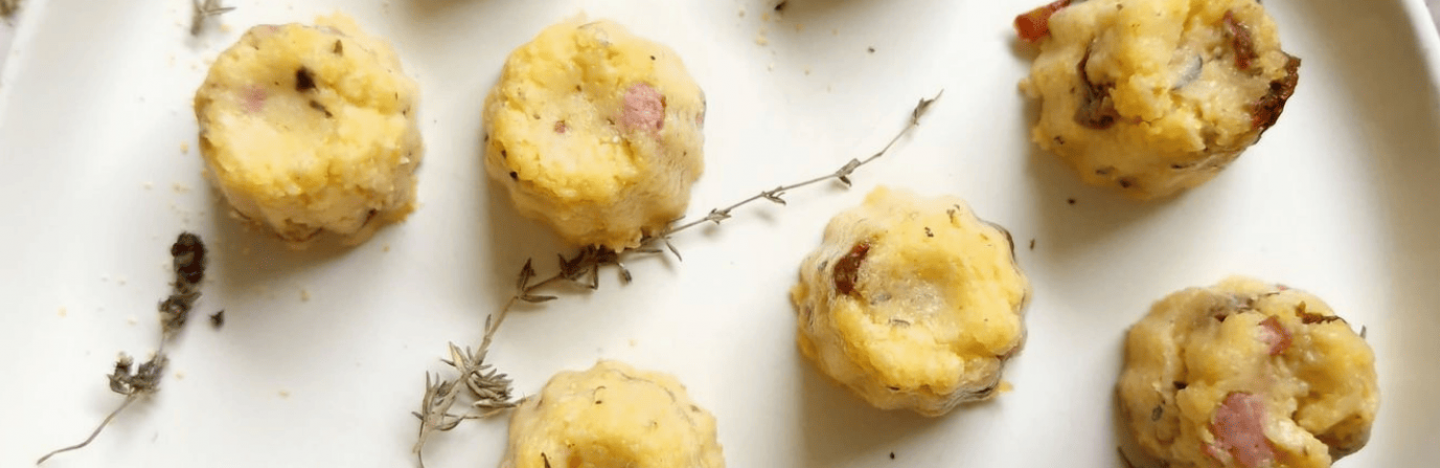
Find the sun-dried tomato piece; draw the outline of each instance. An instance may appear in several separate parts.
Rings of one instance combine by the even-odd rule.
[[[1256,102],[1251,110],[1253,127],[1258,129],[1262,132],[1274,125],[1278,119],[1286,103],[1294,91],[1298,80],[1298,71],[1301,61],[1298,57],[1290,56],[1285,67],[1286,74],[1283,78],[1271,82],[1269,91]]]
[[[1242,22],[1235,19],[1232,12],[1227,10],[1222,20],[1227,34],[1230,38],[1232,47],[1235,51],[1235,59],[1237,67],[1241,70],[1247,70],[1251,64],[1258,56],[1255,50],[1252,36],[1248,26]]]
[[[1051,16],[1056,12],[1070,5],[1073,0],[1059,0],[1047,5],[1036,8],[1015,18],[1014,25],[1019,37],[1026,42],[1035,42],[1048,35],[1049,31],[1048,23]]]
[[[858,280],[858,270],[868,254],[871,245],[867,242],[856,243],[849,252],[835,263],[833,278],[836,290],[840,295],[852,295],[855,290],[855,285]]]

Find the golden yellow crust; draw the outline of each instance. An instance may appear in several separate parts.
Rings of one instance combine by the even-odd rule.
[[[1022,346],[1025,332],[1021,311],[1029,295],[1029,284],[1014,261],[1012,241],[1006,232],[975,217],[962,200],[952,197],[919,198],[912,193],[879,187],[866,197],[864,205],[837,215],[827,226],[822,246],[801,263],[799,283],[792,289],[791,299],[798,312],[797,339],[801,351],[827,375],[844,384],[874,406],[884,409],[908,408],[928,417],[942,415],[959,403],[990,398],[998,384],[1004,362]]]
[[[1276,25],[1255,0],[1092,0],[1064,7],[1048,19],[1049,36],[1040,41],[1040,51],[1021,89],[1041,102],[1041,117],[1032,130],[1032,139],[1043,148],[1063,158],[1088,184],[1120,188],[1126,195],[1139,199],[1161,198],[1208,181],[1256,141],[1279,113],[1293,88],[1298,61],[1281,50]]]
[[[675,378],[663,373],[639,371],[625,364],[613,361],[601,361],[585,372],[562,372],[553,377],[539,395],[525,399],[512,415],[507,453],[500,466],[504,468],[597,468],[620,467],[649,468],[723,468],[722,447],[718,444],[715,419],[690,399],[684,388]]]
[[[349,18],[338,15],[317,19],[317,25],[260,25],[249,30],[237,43],[218,56],[195,97],[194,106],[200,129],[200,149],[212,178],[238,214],[273,230],[294,247],[302,247],[322,230],[342,235],[347,243],[361,243],[382,223],[403,220],[413,207],[416,180],[413,173],[424,153],[415,118],[416,82],[403,75],[398,57],[385,41],[365,35]]]
[[[513,51],[485,103],[486,167],[492,179],[505,187],[521,214],[546,222],[566,241],[578,245],[599,245],[615,250],[637,246],[643,235],[657,231],[682,215],[688,203],[690,187],[703,171],[703,135],[704,95],[670,48],[635,36],[619,25],[608,21],[583,22],[573,19],[544,29],[534,40]]]
[[[1319,298],[1309,293],[1235,276],[1209,288],[1191,288],[1171,294],[1154,305],[1148,315],[1129,330],[1126,346],[1126,365],[1117,386],[1123,411],[1131,433],[1150,457],[1166,461],[1173,468],[1221,466],[1295,468],[1326,468],[1336,459],[1364,447],[1379,404],[1373,352],[1365,342]],[[1248,437],[1252,444],[1235,443]]]

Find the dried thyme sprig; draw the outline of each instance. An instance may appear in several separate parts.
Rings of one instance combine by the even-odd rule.
[[[19,10],[21,0],[0,0],[0,17],[9,17],[17,11]]]
[[[133,358],[123,352],[119,354],[111,374],[107,376],[111,391],[126,396],[122,403],[104,419],[85,440],[75,445],[53,451],[38,459],[36,465],[42,464],[54,455],[88,446],[113,419],[138,399],[153,394],[159,390],[159,383],[168,360],[164,347],[181,329],[200,294],[199,285],[203,278],[206,259],[206,249],[199,236],[187,232],[180,234],[170,250],[175,280],[171,283],[172,293],[158,305],[162,331],[155,354],[148,360],[136,367]]]
[[[763,199],[785,206],[786,202],[781,196],[788,191],[833,179],[842,183],[847,187],[851,185],[850,175],[857,169],[883,156],[903,137],[920,124],[920,119],[928,110],[931,105],[943,95],[943,90],[933,98],[921,99],[912,112],[908,124],[898,133],[879,151],[864,159],[852,159],[833,173],[794,184],[781,186],[765,191],[726,207],[713,209],[704,217],[670,228],[661,233],[643,240],[640,249],[653,248],[655,243],[662,242],[678,257],[678,253],[669,242],[669,237],[674,234],[707,222],[718,224],[731,217],[731,212],[744,205]]]
[[[234,10],[234,7],[229,7],[223,6],[221,0],[192,0],[193,9],[190,32],[193,36],[198,36],[205,22],[208,18],[215,17]]]
[[[606,248],[595,246],[584,247],[569,259],[559,254],[557,272],[537,282],[532,260],[527,260],[518,275],[515,291],[495,314],[487,318],[482,343],[474,350],[449,344],[450,359],[442,361],[456,370],[459,376],[455,382],[426,372],[426,384],[420,411],[411,413],[421,421],[417,441],[413,448],[419,466],[423,468],[423,447],[434,432],[452,430],[465,420],[485,418],[517,405],[509,377],[484,362],[495,333],[517,303],[537,304],[555,300],[557,296],[536,294],[543,288],[562,282],[583,285],[593,290],[599,287],[599,268],[609,265],[616,266],[624,282],[632,281],[632,276],[621,260],[625,255],[660,253],[660,243],[679,260],[680,254],[670,240],[674,234],[708,222],[717,224],[729,218],[734,210],[761,199],[782,205],[787,203],[782,197],[788,191],[834,179],[850,187],[849,176],[857,169],[887,154],[898,141],[919,125],[921,118],[942,94],[943,90],[932,98],[921,99],[911,113],[908,123],[880,150],[864,159],[852,159],[832,173],[794,184],[778,186],[725,207],[713,209],[704,217],[681,224],[679,219],[661,233],[644,237],[639,247],[618,253]],[[465,394],[473,411],[455,415],[450,409]]]

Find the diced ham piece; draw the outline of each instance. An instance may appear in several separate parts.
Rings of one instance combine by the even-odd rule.
[[[624,128],[657,132],[663,128],[665,113],[665,107],[664,96],[649,84],[645,83],[637,83],[628,89],[623,99],[624,108],[620,121]]]
[[[1261,340],[1269,345],[1269,354],[1273,356],[1281,354],[1290,347],[1292,340],[1292,336],[1290,332],[1283,327],[1275,316],[1271,316],[1259,323],[1261,329],[1260,334]]]
[[[1026,42],[1036,42],[1049,34],[1048,22],[1051,16],[1056,12],[1070,5],[1073,0],[1058,0],[1049,4],[1032,10],[1015,18],[1014,25],[1019,37]]]
[[[1274,448],[1265,436],[1262,423],[1265,416],[1265,410],[1262,398],[1249,393],[1235,392],[1229,394],[1215,412],[1211,425],[1211,431],[1215,438],[1215,443],[1202,447],[1206,454],[1223,463],[1227,463],[1227,458],[1231,458],[1244,468],[1257,468],[1264,466],[1275,458]]]
[[[249,85],[243,89],[241,98],[244,110],[248,113],[255,113],[261,111],[264,107],[264,103],[267,98],[267,92],[264,87],[257,85]]]

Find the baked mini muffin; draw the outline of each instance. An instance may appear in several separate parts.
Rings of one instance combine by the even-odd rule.
[[[926,416],[941,416],[960,403],[993,397],[1005,362],[1021,349],[1025,336],[1022,309],[1029,295],[1028,282],[1016,264],[1010,235],[999,227],[978,219],[961,199],[947,196],[928,198],[880,187],[871,192],[861,206],[841,213],[828,223],[821,246],[801,263],[799,283],[792,289],[791,299],[798,313],[798,348],[825,374],[843,384],[874,406],[884,409],[906,408]]]
[[[1373,352],[1364,339],[1317,297],[1304,292],[1247,278],[1233,277],[1212,287],[1186,289],[1165,297],[1127,333],[1125,366],[1118,384],[1120,403],[1130,432],[1146,454],[1172,467],[1323,468],[1366,445],[1379,403]]]
[[[724,464],[721,447],[717,440],[715,419],[691,400],[680,382],[667,374],[637,370],[628,365],[613,361],[601,361],[585,372],[561,372],[550,380],[539,395],[526,398],[512,414],[507,452],[500,467],[507,468],[616,467],[659,468],[722,468]]]
[[[1039,53],[1020,88],[1029,96],[1040,101],[1040,117],[1032,131],[1032,139],[1044,149],[1061,157],[1090,185],[1117,187],[1132,198],[1145,199],[1168,196],[1210,180],[1258,139],[1276,121],[1296,85],[1300,60],[1282,51],[1275,24],[1256,0],[1095,0],[1073,3],[1061,0],[1016,18],[1015,26],[1023,39],[1039,43]]]
[[[485,103],[484,124],[486,137],[485,166],[494,181],[503,185],[522,214],[549,224],[565,241],[578,245],[597,245],[616,250],[637,246],[644,235],[659,231],[684,214],[691,186],[703,170],[703,125],[706,106],[704,96],[673,49],[635,36],[614,22],[571,20],[546,28],[535,39],[512,52]]]
[[[397,55],[385,41],[364,34],[352,20],[339,14],[317,19],[316,25],[262,25],[251,28],[237,43],[218,56],[193,101],[200,130],[199,145],[211,177],[239,216],[272,229],[293,247],[302,247],[323,230],[332,232],[351,244],[362,242],[381,224],[403,220],[413,208],[416,182],[414,172],[424,153],[415,115],[417,84],[402,73]]]

